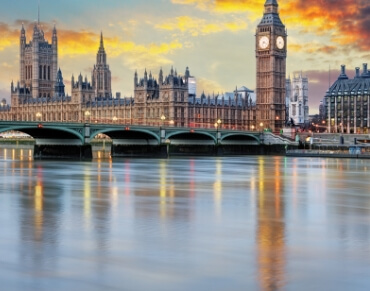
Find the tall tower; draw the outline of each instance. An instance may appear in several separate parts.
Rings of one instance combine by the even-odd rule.
[[[109,67],[107,64],[107,56],[104,47],[103,34],[101,34],[100,45],[97,55],[97,61],[92,73],[92,85],[95,90],[96,97],[110,98],[112,96],[111,83],[111,73]]]
[[[264,15],[260,23],[257,27],[256,36],[257,82],[256,90],[257,96],[257,126],[270,129],[276,131],[282,128],[285,122],[285,91],[287,44],[287,33],[285,27],[279,17],[277,0],[266,0],[265,5]]]
[[[302,76],[302,72],[298,76],[294,76],[292,80],[287,79],[287,96],[289,99],[289,116],[288,120],[290,121],[293,119],[295,125],[303,125],[309,121],[309,115],[308,117],[309,112],[308,101],[308,78]],[[289,89],[288,83],[291,87]]]
[[[39,23],[35,23],[33,33],[32,39],[28,44],[26,41],[26,34],[23,24],[22,26],[20,38],[20,85],[27,88],[27,91],[30,92],[33,98],[46,97],[50,97],[54,96],[57,76],[57,64],[58,66],[57,53],[58,49],[57,34],[55,26],[53,30],[52,41],[50,45],[46,39],[45,39],[43,30],[41,28]]]

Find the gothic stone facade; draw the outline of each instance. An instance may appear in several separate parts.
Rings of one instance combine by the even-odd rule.
[[[71,96],[65,95],[62,72],[58,68],[58,41],[56,27],[52,33],[52,44],[48,43],[40,26],[35,24],[33,38],[27,45],[24,27],[22,25],[20,41],[20,80],[16,86],[11,85],[11,106],[2,103],[0,110],[0,119],[7,120],[41,121],[46,122],[58,121],[73,122],[107,122],[127,124],[163,125],[193,127],[208,127],[219,126],[232,129],[260,130],[260,124],[273,130],[281,128],[285,120],[285,89],[286,45],[287,35],[278,13],[278,5],[276,0],[266,0],[264,16],[257,28],[256,39],[257,74],[257,96],[255,101],[252,97],[251,91],[244,87],[231,93],[194,96],[193,80],[187,67],[184,75],[180,77],[174,69],[165,77],[161,68],[158,80],[146,72],[140,81],[136,72],[134,78],[134,97],[120,98],[119,94],[113,98],[111,87],[111,73],[108,65],[102,34],[96,60],[91,76],[91,82],[80,74],[76,80],[72,75],[71,85],[72,91]],[[218,119],[222,123],[217,125]]]
[[[299,76],[294,76],[291,80],[289,77],[286,81],[286,97],[288,110],[287,121],[293,120],[294,124],[297,125],[303,126],[309,122],[309,117],[308,94],[308,78],[302,76],[302,74],[297,75]]]
[[[270,128],[273,132],[283,128],[285,122],[285,90],[286,68],[287,44],[287,35],[285,27],[280,19],[278,11],[278,4],[276,0],[266,0],[264,15],[256,30],[256,47],[257,69],[257,122],[265,128]]]

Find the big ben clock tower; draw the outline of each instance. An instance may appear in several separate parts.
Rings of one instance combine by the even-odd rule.
[[[277,0],[266,0],[265,5],[264,15],[259,25],[257,26],[256,35],[257,83],[256,89],[257,93],[257,127],[268,128],[275,132],[283,128],[285,121],[285,95],[287,43],[287,35],[285,27],[281,21],[278,12],[278,5]]]

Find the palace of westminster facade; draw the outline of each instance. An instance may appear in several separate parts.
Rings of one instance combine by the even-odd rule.
[[[44,33],[38,24],[34,26],[32,40],[27,44],[25,30],[22,24],[20,39],[20,80],[15,84],[11,83],[11,107],[3,101],[0,107],[0,120],[56,122],[99,122],[129,124],[181,126],[190,127],[208,127],[219,126],[223,128],[253,130],[268,128],[275,132],[284,126],[286,118],[285,98],[286,92],[286,46],[287,36],[285,27],[279,17],[277,0],[266,0],[264,15],[256,30],[257,87],[256,94],[244,87],[231,93],[208,96],[203,94],[197,98],[194,87],[195,78],[190,75],[188,67],[182,76],[172,69],[168,75],[164,75],[161,68],[157,79],[145,71],[143,78],[139,78],[136,71],[134,77],[134,96],[121,98],[120,94],[112,95],[111,82],[111,73],[108,65],[102,34],[96,61],[92,73],[90,82],[80,74],[77,79],[72,76],[71,85],[71,96],[66,95],[62,73],[58,66],[58,40],[56,28],[53,29],[51,45],[45,38]]]

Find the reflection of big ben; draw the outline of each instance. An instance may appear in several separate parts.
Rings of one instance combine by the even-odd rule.
[[[257,206],[257,220],[258,222],[256,231],[257,247],[257,263],[260,286],[260,290],[266,291],[281,290],[285,287],[285,273],[286,260],[285,255],[285,222],[284,212],[285,204],[283,192],[284,186],[284,181],[280,171],[282,162],[280,158],[275,158],[274,168],[265,167],[263,158],[259,159],[259,184]]]
[[[285,27],[281,21],[278,12],[278,5],[277,0],[266,0],[264,15],[260,23],[257,28],[256,35],[257,81],[257,123],[264,128],[269,128],[273,131],[277,131],[283,127],[285,120],[285,92],[286,64],[287,48],[286,50],[287,35]]]

